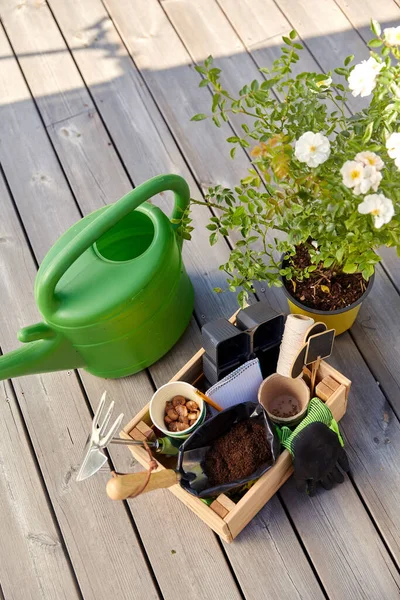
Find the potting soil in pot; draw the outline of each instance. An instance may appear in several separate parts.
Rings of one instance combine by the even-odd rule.
[[[252,474],[264,463],[271,459],[271,452],[269,448],[264,426],[254,419],[248,419],[234,425],[230,431],[213,442],[205,457],[204,470],[207,475],[212,486],[228,483],[245,478]]]
[[[293,283],[293,280],[283,282],[291,295],[307,307],[325,311],[330,311],[344,308],[356,302],[361,295],[365,292],[368,284],[363,278],[361,273],[356,273],[350,274],[335,272],[333,268],[324,268],[322,263],[320,263],[317,270],[311,273],[309,278]],[[309,251],[306,244],[302,244],[296,247],[296,254],[290,260],[291,264],[297,269],[301,270],[311,265],[311,261]]]

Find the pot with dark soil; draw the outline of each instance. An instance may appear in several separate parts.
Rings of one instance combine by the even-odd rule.
[[[325,269],[320,262],[315,270],[310,273],[308,278],[300,280],[292,279],[288,280],[282,275],[283,289],[288,301],[289,308],[291,313],[302,314],[323,322],[327,325],[328,329],[336,329],[336,336],[346,331],[353,325],[362,303],[371,291],[374,279],[373,274],[367,282],[359,272],[350,274],[342,272],[334,266]],[[296,254],[288,259],[282,258],[282,268],[289,266],[296,271],[304,272],[312,263],[308,249],[306,245],[301,245],[296,248]]]

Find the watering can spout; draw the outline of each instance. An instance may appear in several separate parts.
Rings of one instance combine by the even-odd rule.
[[[85,366],[84,361],[69,341],[61,334],[56,332],[44,323],[40,323],[21,329],[18,333],[18,338],[21,342],[25,342],[23,346],[0,357],[0,380],[21,376],[40,373],[71,369]]]

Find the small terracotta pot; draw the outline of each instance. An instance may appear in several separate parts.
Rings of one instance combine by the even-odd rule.
[[[258,396],[259,403],[263,406],[271,420],[275,423],[281,425],[293,426],[298,424],[305,416],[310,398],[310,390],[304,380],[299,378],[293,379],[274,373],[264,380],[259,389]],[[298,407],[298,411],[295,415],[288,417],[280,416],[270,412],[274,407],[279,409],[284,413],[293,406],[295,403]]]

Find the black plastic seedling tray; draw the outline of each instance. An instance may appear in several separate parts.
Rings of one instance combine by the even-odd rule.
[[[251,349],[251,337],[248,332],[240,330],[225,319],[221,319],[205,324],[202,329],[202,335],[203,347],[209,358],[219,370],[223,370],[238,362],[243,362],[250,357]]]
[[[236,322],[238,328],[244,331],[248,331],[252,338],[252,352],[257,354],[259,351],[263,351],[272,348],[281,343],[284,327],[284,315],[277,313],[271,309],[264,303],[257,303],[239,311]]]

